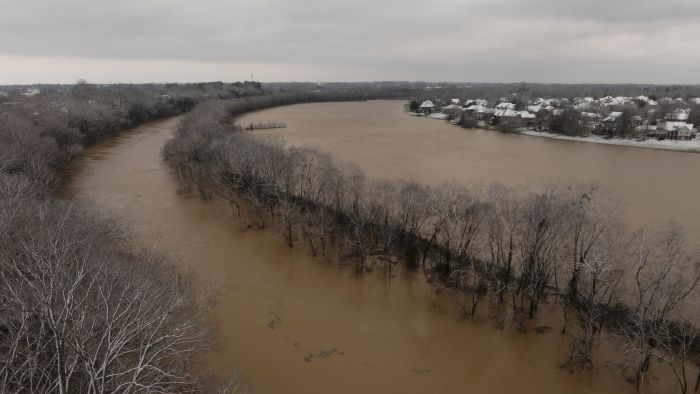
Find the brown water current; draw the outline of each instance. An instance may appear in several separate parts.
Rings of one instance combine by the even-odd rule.
[[[467,130],[441,120],[408,116],[403,109],[404,101],[369,101],[365,102],[305,104],[275,108],[248,114],[239,120],[242,125],[262,121],[283,121],[289,128],[255,131],[259,134],[281,136],[291,145],[317,147],[339,160],[356,163],[370,176],[377,178],[417,180],[426,184],[452,180],[472,186],[485,185],[496,182],[515,187],[550,181],[596,183],[611,193],[619,203],[622,215],[628,224],[634,227],[645,225],[658,226],[674,219],[685,227],[689,235],[696,239],[700,232],[700,154],[549,139],[520,135],[507,135],[485,130]]]
[[[176,252],[183,270],[193,270],[203,281],[220,280],[222,287],[214,317],[220,322],[221,348],[210,360],[220,374],[241,367],[255,393],[610,393],[631,392],[631,387],[604,362],[591,377],[558,369],[568,345],[556,329],[560,318],[557,312],[545,313],[539,323],[556,327],[543,335],[496,328],[486,316],[478,323],[458,320],[446,297],[442,300],[443,312],[432,308],[432,290],[421,274],[401,273],[390,276],[380,271],[354,276],[351,269],[311,258],[304,247],[289,249],[273,230],[241,232],[231,220],[226,206],[178,196],[175,181],[160,157],[160,149],[177,123],[177,117],[140,127],[87,151],[76,167],[70,186],[77,198],[91,201],[116,213],[134,231],[136,240],[164,252]],[[374,103],[322,104],[281,108],[254,115],[262,119],[287,121],[291,128],[282,131],[294,143],[315,144],[341,158],[356,161],[375,176],[406,177],[433,180],[461,177],[468,181],[492,180],[525,182],[538,169],[554,172],[550,165],[559,162],[565,169],[586,167],[585,163],[603,161],[607,154],[593,152],[600,149],[618,157],[604,160],[626,166],[629,155],[640,155],[636,164],[647,166],[641,158],[659,156],[663,162],[669,153],[572,144],[452,128],[437,121],[404,117],[399,101]],[[663,381],[652,392],[673,391],[672,381]],[[695,156],[670,153],[682,161],[697,160]],[[691,182],[680,182],[679,195]],[[401,137],[397,142],[383,133]],[[452,147],[438,155],[439,147]],[[638,185],[639,190],[647,190],[647,183]],[[483,149],[474,140],[485,141]],[[490,162],[479,163],[480,156]]]

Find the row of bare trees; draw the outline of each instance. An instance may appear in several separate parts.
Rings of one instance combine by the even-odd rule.
[[[282,141],[261,138],[231,125],[229,104],[218,102],[198,107],[183,120],[174,139],[167,143],[162,153],[178,177],[183,191],[228,201],[234,215],[261,229],[275,221],[289,247],[305,243],[313,255],[340,255],[340,260],[354,264],[358,273],[373,269],[391,270],[401,262],[411,269],[419,269],[460,296],[464,316],[476,318],[483,302],[507,311],[521,327],[526,318],[536,318],[542,302],[560,303],[572,349],[564,367],[591,369],[603,335],[617,340],[637,387],[641,387],[653,364],[659,361],[672,367],[684,392],[688,390],[688,372],[695,369],[696,296],[694,292],[700,275],[697,258],[675,224],[655,233],[643,230],[631,234],[619,222],[614,201],[596,187],[585,185],[547,185],[520,191],[497,185],[473,191],[455,184],[429,186],[411,182],[372,181],[354,165],[334,163],[329,156],[314,149],[286,147]]]
[[[160,87],[137,86],[105,87],[84,85],[30,97],[9,97],[14,101],[0,107],[0,393],[49,392],[67,393],[200,392],[209,389],[206,363],[198,363],[212,344],[211,325],[208,318],[209,296],[187,275],[177,272],[168,258],[129,241],[128,233],[98,210],[77,202],[58,198],[54,192],[61,179],[61,167],[85,146],[141,122],[187,110],[212,91],[196,87],[190,96],[181,95],[186,86]],[[228,390],[238,386],[241,379],[236,375],[227,383]]]

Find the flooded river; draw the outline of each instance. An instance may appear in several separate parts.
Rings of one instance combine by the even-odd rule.
[[[115,212],[133,230],[136,240],[166,253],[175,253],[183,270],[192,270],[204,281],[219,281],[222,287],[214,317],[220,322],[221,349],[210,358],[219,373],[241,367],[255,393],[339,393],[621,393],[632,391],[621,376],[613,376],[602,362],[597,372],[587,378],[558,369],[567,346],[555,329],[542,335],[495,328],[493,322],[459,321],[447,307],[441,312],[432,307],[430,287],[420,274],[406,273],[391,277],[379,271],[355,277],[351,269],[311,258],[304,248],[288,249],[274,230],[240,232],[225,207],[176,195],[176,184],[160,157],[160,150],[176,123],[177,117],[140,127],[108,142],[89,149],[78,164],[70,186],[78,199],[86,199]],[[593,150],[611,151],[607,163],[626,168],[630,155],[671,160],[669,153],[598,146],[569,146],[562,142],[463,131],[434,121],[402,117],[399,102],[383,103],[329,104],[290,107],[270,111],[262,118],[288,121],[290,128],[284,131],[294,143],[313,143],[344,159],[357,161],[376,176],[411,177],[433,180],[462,176],[471,181],[503,177],[502,181],[524,182],[539,169],[553,173],[556,165],[583,173],[586,163],[571,163],[586,158],[588,164],[598,167],[605,154]],[[692,182],[680,182],[678,192],[669,196],[677,201],[696,195],[679,196]],[[651,179],[637,186],[641,197],[648,197]],[[554,313],[539,324],[557,326],[559,317]],[[683,161],[697,160],[695,155],[671,154]],[[404,136],[398,139],[372,136],[377,132]],[[477,149],[476,141],[493,141],[493,145]],[[452,150],[430,157],[442,146],[452,146]],[[364,119],[353,128],[347,120]],[[364,115],[354,113],[363,108],[370,112]],[[388,126],[398,120],[396,132]],[[319,116],[325,127],[313,122]],[[331,123],[332,113],[341,116]],[[544,153],[551,143],[553,153]],[[491,159],[480,164],[478,157]],[[539,154],[529,150],[539,146]]]
[[[606,145],[517,135],[504,135],[492,131],[463,129],[440,120],[408,116],[403,110],[404,101],[371,101],[367,102],[306,104],[275,108],[246,115],[239,120],[242,125],[263,120],[287,122],[287,129],[255,131],[262,134],[282,135],[289,144],[318,147],[339,160],[355,162],[369,175],[376,178],[411,179],[429,183],[453,180],[472,186],[494,182],[517,186],[553,180],[567,182],[594,182],[611,192],[620,203],[621,213],[631,226],[662,225],[675,218],[695,239],[700,233],[700,154]]]

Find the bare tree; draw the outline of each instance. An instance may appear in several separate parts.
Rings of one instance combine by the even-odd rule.
[[[624,272],[624,267],[620,253],[620,246],[617,237],[608,237],[597,242],[595,249],[589,249],[578,267],[578,289],[576,299],[570,299],[563,309],[572,308],[577,321],[569,326],[572,339],[571,349],[567,360],[563,365],[572,368],[576,363],[586,370],[593,368],[593,354],[597,341],[601,334],[605,318],[611,308],[618,300],[617,295]]]
[[[486,222],[487,228],[487,247],[488,255],[484,258],[488,263],[488,269],[492,278],[493,294],[497,303],[502,303],[505,293],[511,290],[512,282],[514,278],[516,269],[516,237],[521,231],[522,218],[520,201],[514,194],[512,190],[498,186],[493,186],[489,193],[490,206],[487,212]],[[515,300],[512,305],[515,307]]]
[[[697,310],[686,310],[687,315],[689,315],[691,320],[684,321],[682,316],[676,316],[681,319],[675,320],[667,319],[659,322],[655,327],[656,337],[658,344],[660,358],[669,365],[678,384],[678,388],[682,394],[689,393],[689,388],[690,380],[689,374],[693,371],[696,375],[695,389],[692,391],[697,392],[700,379],[700,373],[697,368],[692,366],[692,357],[698,333],[698,328],[693,319],[697,317]]]
[[[560,238],[563,220],[559,196],[554,188],[547,188],[540,193],[532,193],[526,198],[523,208],[523,224],[518,239],[518,246],[520,254],[521,266],[519,282],[517,290],[521,297],[520,308],[523,309],[525,294],[529,299],[528,317],[533,318],[547,287],[555,274],[560,251]]]
[[[632,255],[634,260],[631,268],[634,284],[629,296],[632,308],[622,329],[623,349],[634,372],[635,387],[639,390],[642,386],[646,375],[649,371],[654,358],[659,357],[657,330],[660,324],[668,319],[684,300],[694,291],[700,278],[700,272],[697,261],[692,260],[687,253],[687,246],[681,230],[676,224],[672,224],[655,239],[650,238],[646,230],[641,230],[635,235],[636,249]]]

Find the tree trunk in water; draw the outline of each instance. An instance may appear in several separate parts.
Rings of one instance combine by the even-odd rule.
[[[293,246],[293,241],[292,226],[290,221],[287,225],[287,242],[289,247],[292,248]]]

